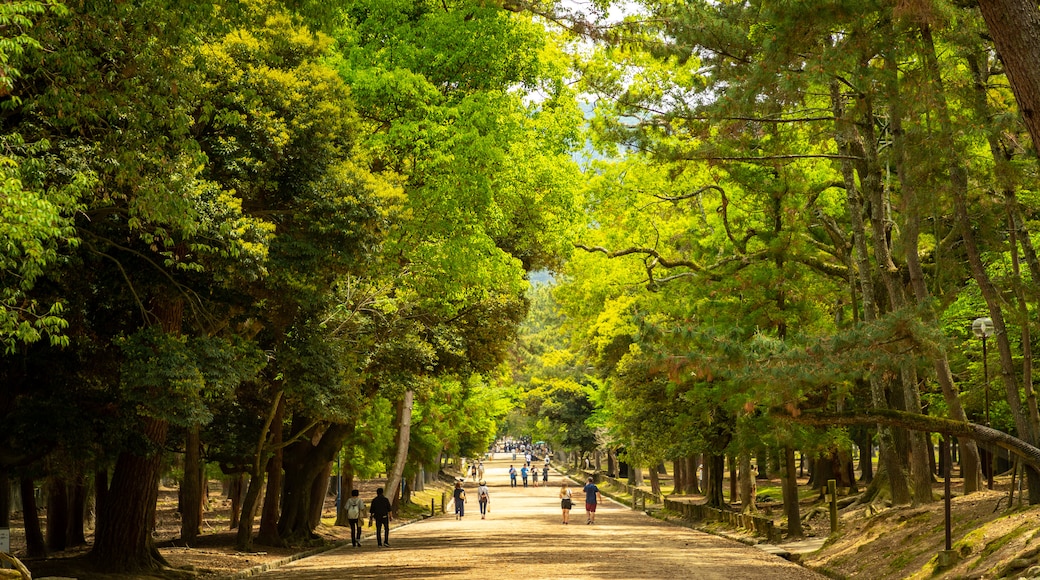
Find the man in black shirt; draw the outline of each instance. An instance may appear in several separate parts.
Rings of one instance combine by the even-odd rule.
[[[376,538],[378,546],[389,546],[388,538],[389,530],[389,524],[392,518],[392,508],[390,500],[385,496],[383,488],[376,489],[376,496],[372,501],[369,508],[370,517],[369,522],[369,527],[373,526],[373,520],[376,524]]]

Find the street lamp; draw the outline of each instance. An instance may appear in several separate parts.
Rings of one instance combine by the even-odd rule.
[[[972,331],[975,337],[982,339],[985,398],[985,420],[987,428],[991,426],[990,417],[990,399],[988,374],[987,338],[995,333],[992,319],[988,317],[979,317],[974,320],[972,324]],[[989,469],[987,481],[987,489],[993,489],[993,477],[995,458],[995,453]]]

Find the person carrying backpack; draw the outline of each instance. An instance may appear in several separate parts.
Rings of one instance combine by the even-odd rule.
[[[351,538],[352,546],[357,547],[361,546],[362,525],[360,521],[365,510],[365,506],[364,502],[359,496],[359,490],[353,489],[351,493],[351,497],[346,501],[345,508],[346,513],[351,532]]]
[[[464,516],[465,492],[462,486],[462,481],[456,481],[455,487],[453,494],[456,517],[456,519],[460,519]]]
[[[479,504],[481,515],[481,519],[486,519],[486,513],[488,513],[489,491],[485,481],[481,480],[477,491]]]

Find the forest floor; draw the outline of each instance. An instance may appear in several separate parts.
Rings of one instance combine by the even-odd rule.
[[[840,531],[830,536],[828,516],[809,493],[804,495],[802,513],[807,515],[807,534],[821,540],[812,545],[813,550],[822,542],[823,548],[793,557],[804,566],[834,578],[896,579],[901,578],[1040,578],[1040,526],[1040,507],[1017,506],[1007,510],[1008,478],[997,478],[997,489],[962,497],[954,493],[951,510],[953,550],[957,555],[955,564],[945,569],[938,569],[938,554],[945,546],[944,508],[942,500],[921,507],[883,508],[848,508],[842,511]],[[254,547],[254,552],[244,553],[234,549],[235,533],[229,529],[230,503],[220,495],[218,484],[211,493],[210,509],[205,513],[203,534],[190,549],[179,543],[179,517],[176,511],[176,490],[162,489],[155,537],[161,553],[174,568],[186,570],[201,580],[223,580],[255,572],[261,566],[276,568],[302,556],[349,542],[349,530],[331,525],[335,518],[335,497],[330,497],[317,533],[321,538],[315,545],[290,548]],[[26,561],[35,579],[52,576],[78,579],[137,580],[148,578],[143,576],[91,575],[80,566],[76,557],[86,553],[87,547],[56,554],[46,560]],[[416,494],[409,513],[399,520],[398,526],[429,517],[431,499],[440,512],[441,494],[449,489],[449,483],[439,482]],[[696,528],[751,544],[761,542],[748,534],[716,526],[700,525]],[[11,535],[12,553],[24,557],[24,533],[20,526],[20,514],[13,514]],[[359,481],[362,498],[369,500],[383,480]],[[546,546],[539,532],[528,538],[540,547],[524,548],[525,536],[519,535],[517,548],[537,550]],[[805,553],[804,544],[783,542],[776,548]],[[782,511],[775,507],[769,510],[778,525],[782,524]],[[779,482],[759,481],[759,492]],[[576,501],[574,517],[583,518],[580,502]],[[371,544],[371,529],[365,528],[366,544]],[[509,532],[518,532],[514,519]],[[942,487],[936,486],[936,497],[941,497]],[[592,575],[581,577],[594,578],[614,577]],[[789,571],[779,578],[794,577]],[[676,538],[683,533],[677,526]],[[534,577],[548,577],[536,572]]]

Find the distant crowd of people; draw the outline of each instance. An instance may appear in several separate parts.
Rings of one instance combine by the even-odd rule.
[[[529,487],[529,480],[533,487],[548,486],[552,454],[546,446],[533,446],[528,439],[501,441],[489,451],[500,453],[511,453],[514,461],[519,453],[522,458],[519,470],[514,463],[509,466],[508,473],[511,488],[518,488],[518,478],[524,488]],[[351,532],[351,545],[355,547],[361,546],[364,515],[368,513],[369,527],[375,526],[377,546],[389,547],[389,527],[393,518],[391,502],[379,487],[367,510],[358,490],[352,490],[350,498],[346,501],[345,508]],[[463,465],[462,476],[456,479],[452,495],[456,520],[464,519],[467,496],[464,485],[466,474],[477,484],[476,492],[481,518],[485,520],[490,511],[490,490],[485,477],[484,459],[478,459]],[[602,500],[601,491],[590,476],[581,490],[585,495],[586,524],[590,525],[595,523],[597,507]],[[562,525],[569,525],[575,492],[567,479],[562,478],[558,495],[562,514]]]

